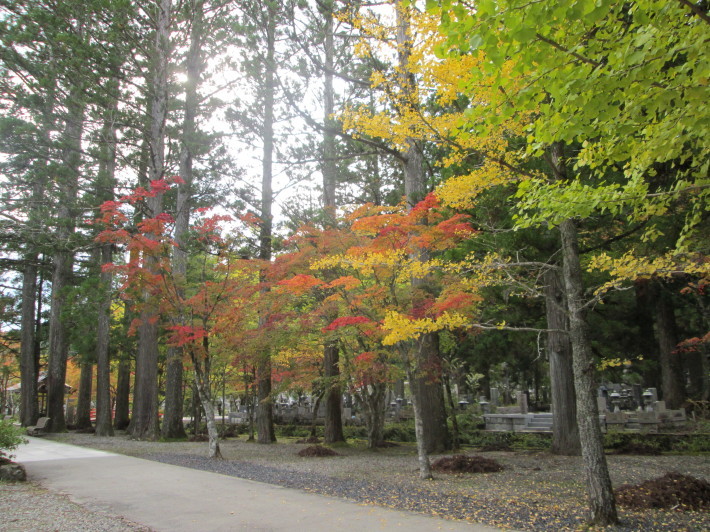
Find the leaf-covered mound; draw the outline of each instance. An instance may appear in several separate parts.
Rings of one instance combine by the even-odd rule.
[[[328,448],[321,445],[312,445],[301,450],[297,454],[302,457],[319,457],[340,456],[340,454]]]
[[[646,481],[636,486],[627,484],[619,487],[615,492],[618,503],[635,509],[649,509],[654,508],[680,510],[705,510],[710,511],[710,483],[704,480],[674,472],[670,472],[659,478]]]
[[[485,458],[481,456],[459,455],[448,457],[443,457],[436,460],[431,465],[432,469],[439,472],[452,473],[481,473],[498,472],[503,470],[503,466],[493,459]]]

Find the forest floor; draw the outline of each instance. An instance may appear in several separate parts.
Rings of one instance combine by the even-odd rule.
[[[587,508],[581,461],[579,457],[558,456],[538,451],[486,452],[464,449],[462,453],[496,459],[504,468],[501,472],[480,474],[436,474],[433,481],[418,481],[415,447],[407,444],[371,451],[356,443],[333,447],[340,456],[309,458],[299,457],[297,452],[309,446],[285,438],[270,446],[246,441],[245,436],[221,441],[222,461],[206,459],[207,442],[151,442],[131,440],[123,434],[110,438],[96,437],[90,434],[65,433],[47,436],[54,440],[177,465],[221,473],[369,504],[408,510],[453,519],[468,520],[502,528],[521,530],[576,530],[584,528]],[[659,456],[611,455],[607,457],[613,485],[636,484],[674,472],[710,481],[710,460],[707,455],[682,455],[668,454]],[[620,506],[621,525],[607,530],[632,531],[695,531],[710,530],[710,511],[651,510],[635,511]]]

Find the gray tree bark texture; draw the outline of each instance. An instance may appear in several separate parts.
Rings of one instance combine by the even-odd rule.
[[[567,306],[564,294],[564,285],[560,269],[548,269],[544,275],[545,288],[544,289],[547,326],[550,330],[547,334],[547,351],[549,359],[549,367],[552,401],[553,427],[552,452],[561,455],[578,455],[582,452],[576,415],[576,400],[574,386],[574,376],[572,364],[572,352],[569,336],[559,331],[568,331]]]
[[[39,255],[35,253],[30,253],[23,256],[26,263],[23,273],[21,319],[20,375],[21,381],[20,418],[22,426],[34,426],[39,416],[37,385],[38,375],[35,360],[35,323],[37,280],[37,268],[36,263]]]
[[[94,364],[90,362],[81,363],[80,374],[80,379],[76,415],[76,421],[75,425],[77,430],[85,430],[92,428],[92,423],[90,418],[93,381],[93,372]]]
[[[333,82],[334,60],[333,11],[333,0],[325,0],[321,5],[324,22],[324,120],[322,171],[324,196],[323,201],[327,224],[332,224],[335,218],[336,202],[335,196],[337,168],[335,162],[336,153],[335,132],[332,115],[334,114],[334,91]],[[325,393],[324,434],[324,443],[330,443],[341,442],[345,441],[342,422],[342,386],[340,382],[340,368],[339,361],[340,349],[338,341],[326,343],[324,347],[323,365],[327,386]]]
[[[185,86],[185,114],[183,120],[183,129],[180,158],[180,176],[183,181],[178,187],[177,210],[175,228],[175,246],[172,259],[173,274],[179,287],[184,283],[187,271],[187,257],[186,246],[192,207],[193,169],[193,155],[196,149],[197,135],[196,121],[199,105],[198,88],[204,66],[202,51],[204,40],[204,1],[198,0],[192,4],[192,22],[190,30],[190,46],[186,60],[187,80]],[[163,438],[180,438],[186,435],[182,421],[183,413],[183,349],[177,345],[168,348],[165,389],[165,408],[161,430]],[[183,291],[178,287],[181,298]]]
[[[74,257],[69,241],[75,230],[76,206],[81,160],[81,140],[84,124],[86,106],[79,88],[73,88],[67,102],[67,114],[62,143],[62,169],[58,176],[59,183],[60,199],[57,211],[57,249],[53,256],[54,268],[52,279],[52,291],[50,317],[47,410],[47,416],[51,418],[49,430],[53,432],[63,432],[67,429],[64,409],[66,370],[69,346],[68,332],[62,318],[66,303],[65,289],[70,283],[73,271]]]
[[[686,398],[684,382],[682,358],[680,354],[674,352],[678,342],[677,327],[674,307],[667,287],[657,283],[654,288],[655,303],[654,308],[655,330],[658,345],[659,359],[661,371],[662,397],[668,408],[677,409],[681,407]]]
[[[415,425],[421,478],[430,478],[429,461],[426,453],[451,447],[446,419],[444,397],[439,375],[432,375],[430,370],[425,368],[440,367],[438,363],[431,364],[439,357],[438,346],[438,334],[429,332],[415,341],[413,367],[410,379],[415,415]],[[398,2],[396,7],[397,17],[397,33],[400,98],[399,106],[411,109],[419,106],[416,97],[416,80],[409,66],[412,48],[412,42],[410,18],[410,7]],[[415,137],[406,139],[407,148],[403,154],[404,164],[405,195],[409,206],[413,207],[426,196],[426,183],[423,153]],[[427,283],[425,279],[412,279],[412,290],[417,291],[426,288]],[[426,256],[420,254],[419,260],[426,260]]]
[[[96,358],[97,362],[96,431],[96,436],[113,436],[110,382],[111,369],[110,362],[110,309],[112,297],[112,273],[103,270],[100,275],[100,288],[102,292],[98,312]],[[112,244],[103,244],[100,250],[101,256],[100,260],[101,264],[107,264],[112,262]]]
[[[115,430],[125,430],[129,426],[130,418],[130,398],[131,360],[126,353],[118,362],[118,371],[116,387],[115,404],[115,414],[113,422],[113,426]]]
[[[143,297],[139,331],[133,410],[129,427],[130,434],[134,439],[156,440],[159,435],[158,410],[158,384],[157,380],[158,358],[158,337],[157,310],[150,294],[146,289]],[[170,36],[171,0],[160,0],[156,10],[156,34],[152,58],[153,85],[151,95],[151,111],[149,145],[150,149],[149,168],[149,180],[159,180],[165,177],[165,145],[164,130],[167,113],[168,67],[170,44]],[[162,211],[162,194],[147,199],[148,217],[154,217]],[[156,260],[152,257],[144,257],[147,269],[154,269]]]
[[[266,12],[266,55],[264,61],[265,75],[263,88],[264,92],[263,141],[262,170],[261,225],[260,236],[260,259],[267,262],[272,260],[272,231],[273,217],[272,213],[273,187],[274,111],[276,85],[275,80],[276,72],[275,55],[276,33],[276,6],[268,2]],[[257,423],[257,442],[265,444],[276,442],[273,420],[273,409],[271,373],[272,369],[270,352],[259,355],[257,368],[258,390]],[[263,315],[260,319],[260,327],[265,326],[267,317]]]
[[[589,338],[584,306],[582,273],[580,262],[577,229],[575,222],[569,219],[561,223],[559,228],[561,236],[564,263],[563,273],[569,317],[569,329],[573,358],[573,367],[577,404],[577,420],[579,428],[583,463],[586,477],[590,508],[590,523],[597,525],[608,525],[617,523],[618,519],[613,491],[603,447],[603,439],[599,421],[599,414],[596,400],[597,394],[597,384],[595,378],[595,362]]]
[[[99,289],[101,293],[98,307],[96,356],[97,370],[96,403],[96,436],[113,436],[111,398],[110,333],[112,290],[112,275],[110,271],[104,271],[103,266],[113,262],[113,244],[105,243],[99,247],[98,263],[101,267]],[[107,106],[102,133],[104,143],[96,186],[96,198],[104,201],[113,199],[115,186],[117,136],[116,131],[116,121],[119,85],[118,80],[112,78],[107,85],[110,102]]]

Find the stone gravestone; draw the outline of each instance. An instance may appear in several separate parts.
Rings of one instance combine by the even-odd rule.
[[[491,406],[499,406],[499,390],[496,388],[490,388],[490,402]]]
[[[597,404],[600,415],[608,411],[607,406],[607,402],[606,398],[602,396],[598,396],[597,399]]]
[[[516,393],[517,399],[517,404],[520,409],[520,414],[528,414],[528,405],[527,394],[521,391]]]

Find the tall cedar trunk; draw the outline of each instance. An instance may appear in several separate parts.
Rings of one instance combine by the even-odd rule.
[[[21,319],[20,373],[21,381],[20,416],[20,421],[23,426],[35,425],[39,412],[37,388],[38,376],[35,361],[35,327],[37,284],[37,252],[24,255],[25,265],[23,273]]]
[[[208,457],[212,459],[223,459],[219,443],[219,436],[215,419],[215,411],[211,383],[211,361],[209,351],[209,339],[205,336],[202,343],[203,347],[203,352],[198,354],[192,349],[190,353],[194,371],[195,383],[202,408],[205,414],[209,443],[209,452]]]
[[[39,365],[39,336],[41,321],[42,287],[37,285],[39,252],[32,250],[24,255],[25,265],[23,271],[21,318],[20,372],[21,380],[20,419],[22,426],[30,426],[35,424],[39,416],[38,391]],[[50,160],[49,148],[51,144],[50,132],[53,128],[53,119],[56,102],[56,90],[52,88],[46,91],[42,115],[42,148],[44,157],[38,157],[36,161],[38,178],[33,181],[31,200],[28,215],[28,223],[33,226],[43,227],[41,207],[46,190],[45,177],[47,164]]]
[[[96,357],[97,363],[96,424],[96,436],[113,436],[110,384],[111,369],[110,364],[110,311],[112,290],[111,286],[112,276],[110,272],[101,270],[100,279],[100,288],[102,292],[98,310]],[[101,248],[101,264],[108,264],[112,262],[112,244],[103,244]]]
[[[681,407],[686,398],[683,377],[683,369],[681,355],[674,352],[678,342],[677,329],[674,308],[671,297],[666,287],[657,283],[655,289],[655,301],[654,310],[656,337],[658,341],[662,388],[662,397],[668,408],[677,409]]]
[[[90,418],[92,393],[93,375],[94,364],[90,362],[85,362],[81,364],[80,379],[78,395],[78,401],[76,415],[76,428],[80,430],[90,429],[93,426]]]
[[[126,430],[130,422],[130,401],[132,357],[128,352],[122,352],[118,362],[118,372],[116,385],[115,406],[115,412],[113,425],[115,430]],[[123,327],[126,332],[132,317],[129,302],[125,302],[124,307]]]
[[[573,366],[577,405],[577,420],[579,428],[582,455],[588,490],[590,509],[590,523],[597,525],[610,525],[618,522],[615,501],[603,447],[603,439],[599,421],[599,414],[596,400],[597,384],[595,380],[595,363],[588,335],[588,328],[584,309],[582,273],[579,254],[577,228],[574,220],[568,219],[560,224],[560,230],[564,263],[563,272],[569,316],[569,328],[573,357]]]
[[[548,354],[552,401],[553,428],[552,453],[563,455],[578,455],[582,452],[576,415],[576,403],[572,362],[572,353],[569,335],[560,331],[568,331],[567,307],[564,295],[564,284],[559,268],[546,270],[544,278],[545,284],[544,290],[547,326],[550,331],[547,335],[547,350]]]
[[[96,416],[96,436],[113,436],[110,382],[111,369],[110,364],[110,310],[112,298],[112,273],[103,270],[103,266],[111,263],[113,258],[113,247],[109,242],[100,246],[99,261],[101,268],[99,289],[101,293],[98,308],[96,359],[97,365]],[[115,123],[117,114],[119,85],[116,79],[107,84],[110,103],[107,107],[102,132],[102,139],[104,143],[97,182],[97,189],[96,198],[104,201],[113,199],[114,195],[116,164],[116,146],[117,140]]]
[[[175,247],[173,251],[172,273],[176,279],[181,299],[187,270],[187,256],[186,247],[192,206],[193,158],[197,142],[196,119],[199,103],[198,88],[204,64],[202,57],[202,50],[204,34],[203,2],[199,0],[192,5],[192,21],[190,37],[190,46],[186,60],[187,78],[185,92],[185,113],[183,121],[183,134],[180,158],[180,176],[183,181],[178,188],[177,209],[175,228]],[[178,438],[186,436],[182,420],[183,414],[183,348],[179,346],[171,346],[168,350],[167,359],[165,405],[162,432],[163,438]],[[179,322],[185,321],[180,317]]]
[[[58,176],[60,199],[57,211],[57,249],[54,254],[54,269],[52,279],[52,299],[50,315],[48,384],[47,405],[47,416],[51,418],[50,431],[61,432],[67,430],[64,410],[66,369],[69,346],[69,335],[62,317],[67,302],[65,291],[71,282],[73,270],[74,254],[70,241],[75,230],[76,202],[78,191],[81,157],[81,139],[84,123],[85,106],[79,88],[73,88],[69,97],[62,149],[62,170]]]
[[[335,126],[332,116],[334,112],[334,92],[333,81],[334,59],[333,16],[333,0],[327,0],[320,4],[324,20],[324,122],[322,176],[323,176],[324,206],[327,224],[332,224],[335,219],[336,202],[335,198],[336,184],[336,159]],[[340,381],[340,373],[339,360],[340,349],[337,341],[330,341],[324,347],[324,374],[327,385],[325,400],[324,425],[324,443],[332,443],[345,441],[342,422],[342,387]]]
[[[265,262],[270,262],[272,254],[272,228],[273,220],[272,211],[273,193],[272,184],[273,176],[274,124],[275,78],[276,71],[275,56],[276,24],[276,6],[268,2],[266,12],[266,55],[264,59],[264,105],[263,128],[262,184],[260,246],[259,258]],[[257,441],[264,444],[276,442],[273,421],[272,387],[271,377],[272,369],[270,352],[260,354],[257,363],[258,396],[257,417]],[[266,327],[267,316],[261,316],[259,327]]]
[[[440,375],[432,374],[431,368],[439,368],[438,334],[428,332],[415,341],[414,379],[409,378],[415,407],[415,423],[417,427],[418,450],[425,453],[444,450],[450,448],[450,439],[447,425],[443,391],[440,381]],[[397,4],[397,42],[398,46],[399,80],[402,101],[400,105],[412,108],[417,108],[415,76],[409,68],[412,46],[409,6],[401,2]],[[405,194],[408,203],[411,208],[424,198],[426,193],[423,152],[414,137],[405,139],[407,147],[403,155],[404,163]],[[415,299],[420,296],[416,292],[425,292],[428,284],[427,279],[412,279],[411,283]],[[428,469],[428,457],[424,457],[420,454],[419,458],[421,478],[428,478],[432,475]],[[422,253],[417,259],[424,261],[428,258]]]
[[[158,384],[157,379],[158,357],[158,311],[149,291],[144,290],[139,331],[133,411],[130,427],[132,437],[138,439],[156,440],[159,434],[158,415]],[[151,181],[164,178],[165,166],[165,147],[164,130],[167,113],[167,104],[168,60],[170,45],[170,36],[169,27],[171,11],[171,0],[160,0],[156,14],[156,33],[152,61],[153,80],[150,107],[151,112],[149,146],[150,150],[149,175]],[[147,217],[154,217],[162,211],[162,194],[147,199]],[[155,257],[148,256],[143,258],[147,268],[150,272],[157,266]],[[154,235],[147,234],[148,239]]]
[[[647,369],[643,373],[643,381],[646,386],[652,387],[661,390],[661,373],[659,370],[660,364],[658,350],[658,344],[655,340],[653,311],[654,303],[652,294],[654,283],[647,279],[637,279],[634,285],[636,306],[635,313],[635,321],[638,325],[639,331],[636,341],[640,352],[644,354],[644,359],[653,363],[648,365]]]

